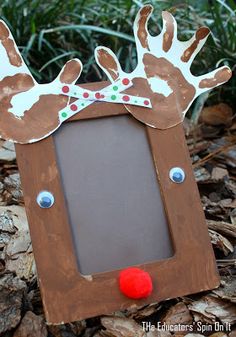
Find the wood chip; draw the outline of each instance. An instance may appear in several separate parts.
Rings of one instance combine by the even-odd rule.
[[[209,229],[209,233],[211,240],[211,242],[215,248],[216,248],[222,251],[224,254],[226,256],[234,251],[234,247],[233,246],[230,242],[230,241],[220,234],[213,230]]]
[[[228,237],[236,238],[236,225],[221,221],[207,220],[207,224],[210,229],[218,232],[222,234],[223,235],[230,236]]]
[[[9,236],[3,251],[5,255],[6,270],[15,272],[18,276],[24,278],[28,280],[36,275],[36,271],[35,264],[32,249],[31,240],[29,232],[28,224],[24,207],[18,206],[12,205],[14,206],[0,206],[0,219],[2,219],[2,227],[6,230],[11,230],[11,236]],[[1,236],[1,230],[0,232],[0,238]]]
[[[136,308],[138,307],[133,308],[133,310],[129,309],[128,312],[128,317],[137,320],[141,320],[147,317],[152,315],[153,314],[158,312],[162,307],[162,305],[157,303],[151,303],[150,305],[146,305],[145,307],[138,309]]]
[[[21,319],[21,310],[23,298],[24,294],[26,290],[26,283],[18,278],[13,276],[13,274],[4,274],[0,279],[0,295],[1,293],[0,300],[0,334],[6,331],[10,330],[18,325]]]
[[[16,155],[15,150],[14,143],[9,141],[1,141],[0,148],[0,161],[9,162],[15,161],[16,159]]]
[[[222,278],[221,282],[221,286],[217,289],[213,290],[213,293],[223,299],[226,299],[234,303],[236,303],[236,276],[234,275],[229,276],[231,277],[226,277]]]
[[[8,203],[12,202],[23,203],[23,194],[22,192],[20,178],[19,173],[15,173],[6,177],[4,180],[5,197]]]
[[[194,302],[190,305],[188,306],[189,310],[193,313],[195,319],[199,320],[199,316],[197,315],[195,318],[195,314],[199,314],[201,315],[202,319],[206,318],[206,321],[209,322],[209,320],[213,323],[218,320],[219,320],[223,323],[229,323],[234,324],[236,321],[236,306],[230,302],[219,298],[208,295],[207,296],[203,296],[200,300]]]
[[[45,323],[43,318],[44,317],[35,315],[32,311],[28,311],[23,318],[20,325],[19,326],[15,332],[13,336],[14,337],[31,337],[29,336],[36,337],[47,337],[48,335]]]
[[[220,181],[226,178],[229,178],[229,174],[227,170],[228,169],[224,169],[219,167],[214,167],[211,174],[211,179],[215,181]]]
[[[182,324],[191,324],[193,319],[193,318],[188,308],[183,302],[180,302],[170,308],[162,319],[161,321],[164,322],[169,325]]]
[[[211,175],[206,168],[202,167],[198,167],[194,168],[194,173],[196,182],[199,183],[204,183],[209,182],[209,181],[211,177]]]
[[[141,325],[137,324],[134,320],[127,318],[114,317],[110,317],[106,316],[108,317],[104,317],[101,319],[101,323],[106,329],[106,334],[108,334],[108,336],[115,337],[146,337],[146,333],[143,329]]]

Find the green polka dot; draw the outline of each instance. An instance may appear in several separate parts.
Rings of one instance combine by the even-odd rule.
[[[116,100],[117,96],[116,98],[116,95],[112,95],[111,98],[112,100]]]
[[[113,86],[113,90],[116,91],[118,90],[118,86]]]
[[[136,99],[135,102],[136,103],[138,103]]]
[[[68,117],[67,116],[67,113],[66,112],[62,112],[61,116],[64,118]]]
[[[83,103],[80,105],[84,106],[86,104]]]

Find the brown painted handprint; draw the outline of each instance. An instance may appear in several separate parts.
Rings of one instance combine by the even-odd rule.
[[[33,142],[41,139],[50,134],[59,127],[60,123],[58,112],[69,104],[70,98],[66,96],[56,94],[55,89],[58,85],[75,83],[81,72],[82,68],[82,64],[77,58],[67,62],[56,79],[52,82],[47,84],[39,84],[35,81],[23,60],[19,52],[12,36],[8,28],[4,22],[0,20],[0,61],[1,65],[0,70],[0,137],[6,139],[12,140],[15,142],[24,143]]]
[[[152,109],[147,109],[140,107],[130,105],[126,105],[126,109],[137,119],[152,127],[163,129],[170,128],[182,122],[187,111],[194,99],[202,93],[223,83],[229,80],[231,76],[231,71],[228,67],[224,66],[209,73],[201,76],[193,76],[190,70],[191,63],[204,44],[210,32],[207,27],[201,27],[190,40],[182,42],[177,39],[177,25],[175,20],[171,14],[167,12],[162,12],[163,22],[163,30],[158,36],[154,37],[150,35],[147,29],[148,20],[153,10],[152,6],[146,4],[139,12],[135,20],[134,29],[138,58],[138,64],[135,70],[129,74],[123,72],[117,59],[113,52],[109,49],[104,47],[97,47],[95,53],[97,62],[107,75],[111,81],[115,81],[121,78],[127,77],[133,81],[134,86],[128,89],[126,93],[138,96],[144,95],[150,99],[152,104]]]

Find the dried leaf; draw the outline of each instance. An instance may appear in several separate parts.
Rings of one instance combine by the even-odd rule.
[[[221,103],[216,105],[208,107],[203,108],[202,113],[201,111],[201,116],[200,120],[204,123],[214,126],[221,125],[225,125],[230,126],[232,123],[233,110],[230,106],[224,103]]]

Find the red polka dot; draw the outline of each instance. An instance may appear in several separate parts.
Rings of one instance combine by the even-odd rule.
[[[95,95],[95,96],[98,100],[101,96],[99,92],[98,91]]]
[[[63,86],[62,89],[63,94],[64,93],[68,93],[69,91],[69,87],[67,86]]]
[[[105,95],[101,94],[101,96],[100,96],[102,99],[105,98]]]
[[[76,111],[77,109],[77,105],[76,104],[72,104],[70,107],[70,108],[72,111]]]
[[[129,96],[126,95],[122,97],[123,101],[128,102],[130,100]]]
[[[122,81],[122,82],[124,85],[128,85],[130,82],[131,81],[127,78],[124,78]]]
[[[144,104],[147,105],[149,105],[149,101],[148,100],[144,100]]]
[[[84,94],[83,92],[83,97],[86,98],[90,97],[89,96],[89,95],[86,91]]]

